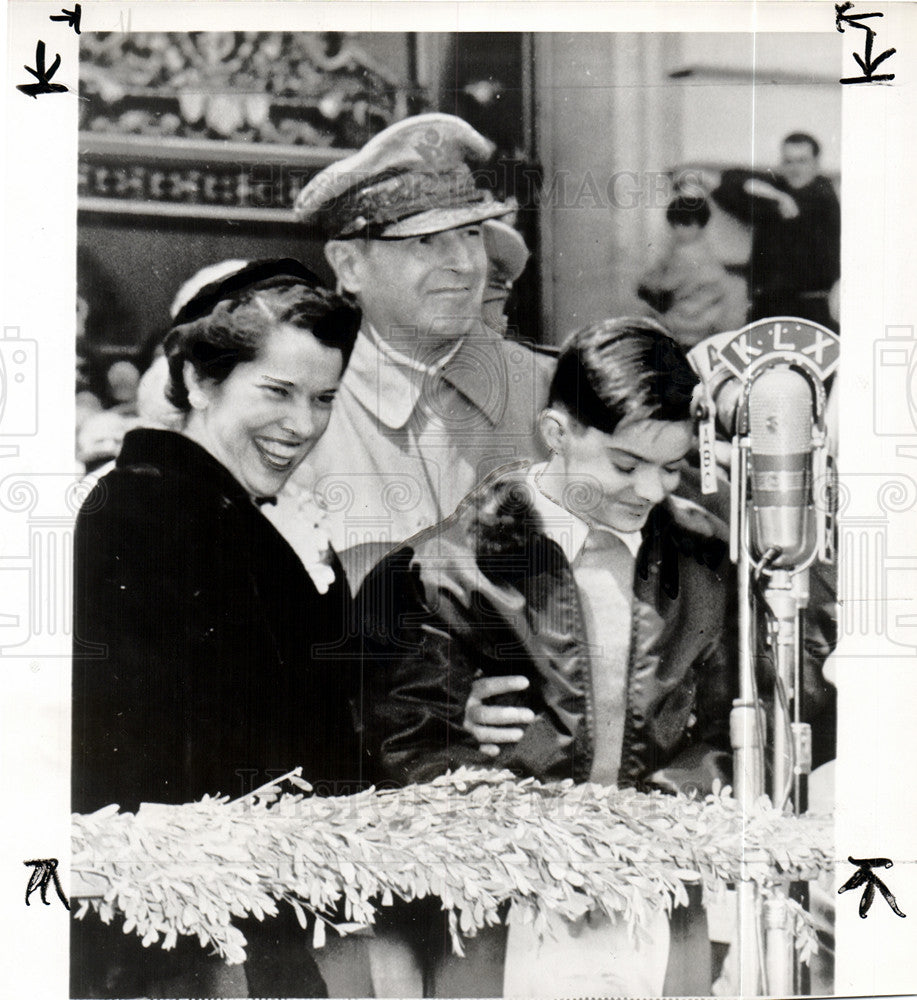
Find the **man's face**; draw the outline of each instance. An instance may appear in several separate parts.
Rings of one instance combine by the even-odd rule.
[[[549,465],[550,474],[544,483],[548,493],[574,514],[622,532],[630,532],[642,529],[652,509],[668,497],[677,487],[685,459],[692,445],[693,430],[691,421],[678,422],[644,419],[618,426],[612,435],[570,419],[561,447]]]
[[[352,241],[351,262],[346,275],[339,274],[345,287],[357,296],[368,320],[384,339],[404,337],[407,328],[415,330],[419,342],[455,340],[465,335],[481,318],[482,299],[487,273],[487,258],[480,224],[476,224],[429,235],[393,240]]]
[[[782,152],[782,172],[791,188],[798,189],[805,187],[819,174],[819,163],[812,147],[808,142],[783,143]]]

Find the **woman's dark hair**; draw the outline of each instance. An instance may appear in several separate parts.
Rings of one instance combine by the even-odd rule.
[[[307,330],[323,345],[340,351],[346,369],[361,322],[361,310],[324,286],[316,275],[297,260],[283,259],[255,261],[221,280],[204,286],[178,313],[164,343],[170,375],[167,397],[173,405],[186,413],[190,408],[184,374],[185,361],[190,362],[199,378],[221,384],[238,364],[254,360],[267,334],[278,326],[289,324]]]
[[[612,434],[623,420],[653,419],[667,421],[690,420],[692,395],[699,381],[681,348],[660,324],[648,318],[622,318],[602,321],[574,333],[563,345],[549,392],[549,405],[560,405],[582,424]]]
[[[677,195],[669,204],[666,211],[666,219],[670,225],[688,226],[696,223],[703,229],[710,221],[711,213],[707,200],[702,198],[683,195]]]

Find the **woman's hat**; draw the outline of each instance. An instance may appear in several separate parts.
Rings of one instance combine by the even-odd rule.
[[[210,314],[218,303],[240,291],[260,284],[266,287],[283,279],[293,278],[299,282],[326,292],[331,292],[316,274],[299,261],[291,258],[252,261],[234,270],[228,275],[203,286],[179,309],[173,320],[173,326],[179,326],[194,321]]]
[[[214,283],[246,266],[250,261],[243,259],[228,259],[204,267],[197,271],[181,285],[176,293],[170,306],[170,316],[174,319],[185,305],[205,286]]]

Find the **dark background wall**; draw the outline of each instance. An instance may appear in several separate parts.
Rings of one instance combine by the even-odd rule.
[[[332,279],[319,242],[306,238],[298,225],[221,222],[215,220],[165,219],[157,217],[129,217],[84,211],[79,219],[79,243],[82,253],[103,276],[98,286],[109,291],[89,303],[89,320],[94,326],[98,309],[104,316],[95,343],[116,348],[142,345],[168,327],[170,305],[179,286],[200,268],[231,258],[248,259],[291,256],[299,258],[328,280]]]

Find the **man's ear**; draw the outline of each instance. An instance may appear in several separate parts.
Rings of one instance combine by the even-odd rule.
[[[361,291],[360,264],[363,258],[364,250],[360,240],[332,240],[326,243],[324,251],[326,259],[336,275],[339,291],[343,290],[352,294],[357,294]]]
[[[550,406],[541,412],[538,419],[539,430],[543,440],[551,453],[565,454],[568,440],[573,430],[573,419],[567,411],[560,407]]]

